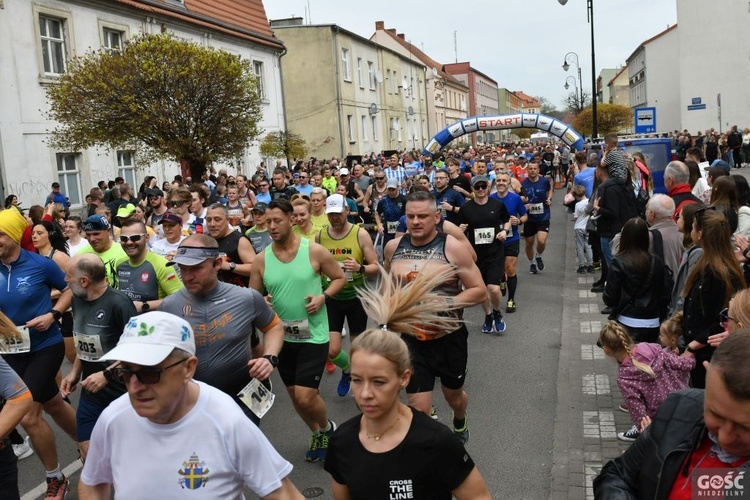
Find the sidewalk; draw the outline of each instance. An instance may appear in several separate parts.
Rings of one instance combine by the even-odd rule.
[[[578,274],[572,222],[568,221],[565,231],[566,241],[564,262],[566,262],[561,341],[557,382],[557,395],[551,489],[551,500],[570,500],[593,499],[593,480],[606,462],[624,452],[630,444],[618,440],[616,434],[630,428],[632,422],[628,414],[617,410],[622,400],[616,382],[616,363],[595,345],[600,329],[608,318],[599,311],[604,307],[600,295],[589,291],[598,274]]]

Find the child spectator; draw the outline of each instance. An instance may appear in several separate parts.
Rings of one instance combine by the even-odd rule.
[[[597,343],[604,351],[606,355],[618,361],[617,383],[634,425],[627,431],[618,433],[618,439],[629,442],[635,441],[646,423],[655,415],[658,408],[671,392],[689,387],[686,381],[695,363],[694,357],[682,357],[674,354],[670,348],[663,348],[659,344],[643,342],[635,345],[624,327],[615,321],[609,321],[602,329]],[[676,321],[674,317],[664,322],[669,324],[663,328],[667,331],[674,331],[676,327],[670,323]],[[644,416],[648,418],[644,423]]]
[[[579,265],[577,273],[582,274],[587,272],[594,273],[592,249],[588,241],[588,237],[586,227],[590,216],[586,214],[586,210],[588,203],[588,199],[586,196],[586,190],[584,186],[578,185],[571,188],[571,193],[576,201],[573,218],[575,222],[574,227],[575,232],[576,252]]]

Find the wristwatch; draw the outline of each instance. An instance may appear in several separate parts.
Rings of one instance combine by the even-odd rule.
[[[141,311],[143,312],[147,312],[150,310],[150,306],[147,301],[142,301]]]
[[[61,317],[62,319],[62,314],[60,311],[56,310],[53,308],[48,312],[52,314],[55,321],[60,321]]]
[[[359,270],[357,271],[361,274],[363,274],[365,271],[365,265],[363,264],[361,264]]]
[[[696,352],[696,350],[692,348],[688,345],[687,345],[685,350],[690,353],[695,354]]]
[[[267,359],[271,364],[273,368],[277,367],[279,363],[279,360],[277,356],[273,355],[264,355],[263,358]]]
[[[234,262],[230,262],[229,264],[229,268],[230,272],[234,272],[237,266],[238,265]]]

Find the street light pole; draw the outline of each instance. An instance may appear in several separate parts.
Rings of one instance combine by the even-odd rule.
[[[598,94],[596,84],[595,42],[594,18],[593,5],[593,0],[587,0],[587,20],[590,24],[591,52],[591,57],[592,67],[591,71],[592,91],[592,138],[596,138],[598,135],[598,125],[597,108]],[[567,4],[568,0],[557,0],[563,6]]]
[[[577,53],[573,52],[568,52],[564,58],[564,64],[562,65],[563,69],[567,72],[570,66],[567,60],[570,58],[572,62],[576,65],[578,77],[578,86],[576,91],[578,95],[577,98],[580,103],[579,110],[583,110],[584,106],[583,86],[582,85],[581,70]]]
[[[582,91],[581,91],[579,96],[579,88],[577,83],[576,85],[576,80],[573,76],[569,76],[566,78],[566,82],[564,86],[565,90],[568,90],[570,86],[570,81],[572,79],[575,92],[575,100],[578,104],[578,112],[580,113],[583,109],[583,103],[584,105]]]

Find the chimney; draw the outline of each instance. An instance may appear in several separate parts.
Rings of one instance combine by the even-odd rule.
[[[396,29],[392,28],[388,29],[386,31],[391,34],[395,36],[396,36]]]
[[[385,29],[384,26],[384,21],[376,21],[375,26],[376,31],[381,31]]]
[[[401,33],[397,34],[397,35],[400,39],[405,40],[405,35],[402,33]]]

